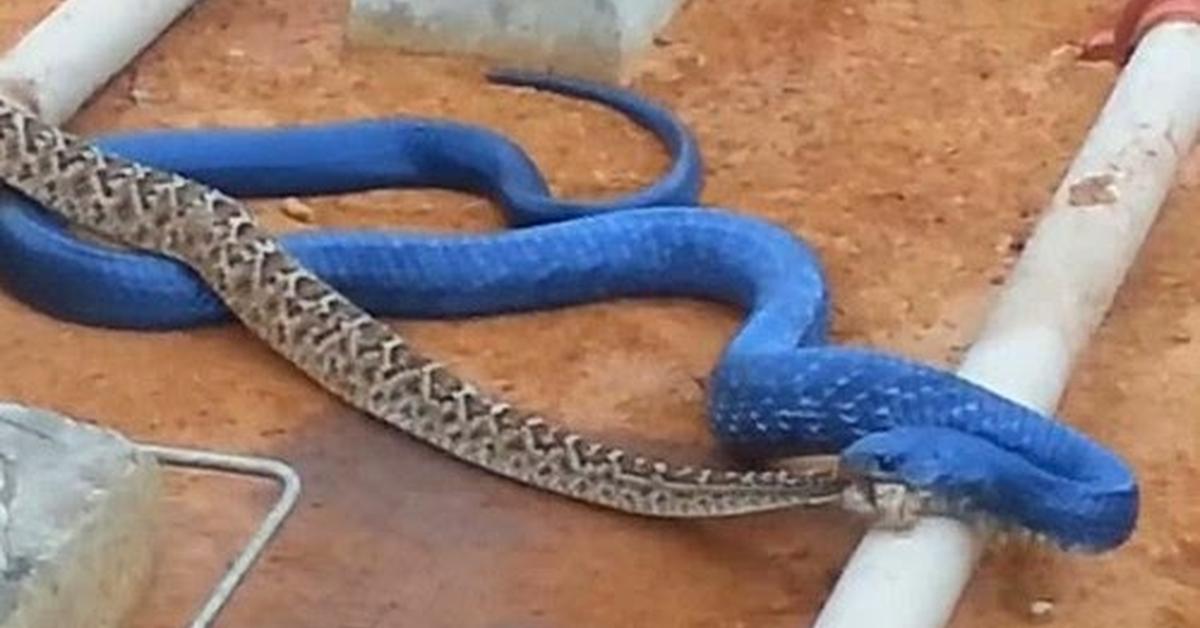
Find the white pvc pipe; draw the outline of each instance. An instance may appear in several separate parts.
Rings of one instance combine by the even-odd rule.
[[[69,118],[97,91],[197,0],[65,0],[0,60],[0,92],[29,106],[49,122],[59,124]]]
[[[1200,123],[1200,24],[1173,21],[1154,28],[1142,39],[1024,251],[978,338],[964,359],[959,374],[1016,401],[1050,413],[1057,405],[1074,361],[1107,310],[1172,185],[1180,162],[1195,144]],[[960,522],[943,518],[926,518],[908,533],[872,529],[858,546],[815,624],[819,628],[932,628],[946,625],[973,571],[985,540]]]

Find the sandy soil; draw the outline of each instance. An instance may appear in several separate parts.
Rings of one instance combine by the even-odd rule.
[[[296,465],[306,481],[303,503],[224,617],[228,626],[797,626],[813,618],[862,529],[837,513],[789,513],[735,521],[681,525],[637,521],[525,490],[447,460],[349,411],[236,326],[169,334],[114,333],[58,323],[0,296],[0,395],[119,428],[136,438],[280,456]],[[693,0],[649,56],[634,86],[677,109],[700,136],[709,162],[708,202],[783,222],[821,250],[836,293],[836,340],[890,348],[937,364],[950,364],[971,338],[995,289],[1115,78],[1112,67],[1076,63],[1063,45],[1090,32],[1115,3],[1097,0],[995,2]],[[71,123],[79,131],[210,124],[258,124],[390,114],[440,115],[482,123],[511,134],[532,153],[560,193],[581,197],[612,194],[652,179],[666,160],[653,142],[611,113],[544,95],[482,85],[475,63],[351,50],[341,40],[345,1],[206,0]],[[1061,412],[1135,462],[1145,489],[1141,528],[1128,546],[1099,558],[1012,552],[990,554],[961,604],[955,626],[985,628],[1024,624],[1032,601],[1051,599],[1055,626],[1200,626],[1200,432],[1194,370],[1200,359],[1200,283],[1186,280],[1200,267],[1200,218],[1186,210],[1200,202],[1200,169],[1191,170],[1170,202],[1112,311],[1078,369]],[[711,304],[654,300],[459,323],[396,323],[420,345],[476,379],[593,434],[689,461],[712,455],[697,385],[738,323],[738,314]],[[273,498],[270,487],[236,480],[181,476],[172,481],[169,519],[156,586],[133,626],[180,626]],[[400,224],[423,228],[493,229],[500,223],[485,202],[454,194],[387,192],[310,203],[318,224]],[[54,3],[49,0],[9,0],[0,11],[0,43],[10,44]],[[294,229],[275,203],[259,203],[270,225]]]

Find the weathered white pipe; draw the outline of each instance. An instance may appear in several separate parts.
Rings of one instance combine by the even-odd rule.
[[[197,0],[65,0],[0,60],[0,91],[34,108],[47,121],[58,124],[69,118],[102,86],[148,45]]]
[[[965,357],[958,373],[1016,401],[1048,412],[1057,406],[1074,361],[1107,310],[1172,185],[1180,163],[1194,145],[1200,125],[1200,24],[1170,21],[1154,28],[1142,39],[1028,244],[976,341]],[[819,628],[931,628],[947,625],[978,559],[984,540],[958,521],[928,517],[909,532],[870,531],[856,549],[815,624]]]

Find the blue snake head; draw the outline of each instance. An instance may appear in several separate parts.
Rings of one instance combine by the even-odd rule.
[[[911,488],[934,493],[944,497],[969,497],[986,491],[994,472],[987,456],[980,456],[970,445],[980,442],[949,429],[924,427],[902,427],[867,435],[851,445],[842,452],[841,463],[853,475],[868,479],[884,481],[898,481]]]
[[[1033,538],[1060,547],[1083,551],[1100,551],[1120,545],[1131,534],[1136,517],[1138,497],[1136,486],[1126,481],[1113,481],[1110,490],[1096,491],[1093,483],[1067,481],[988,441],[960,431],[939,427],[899,427],[865,436],[842,451],[841,468],[850,478],[870,484],[898,484],[925,497],[924,513],[969,519],[983,515],[983,522],[1002,531]],[[1125,474],[1113,473],[1114,479],[1125,479]]]

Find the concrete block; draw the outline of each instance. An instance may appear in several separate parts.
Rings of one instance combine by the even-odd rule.
[[[114,432],[85,425],[47,411],[0,403],[0,473],[3,477],[0,500],[5,516],[0,517],[0,550],[4,555],[4,567],[0,577],[0,628],[104,628],[121,626],[127,614],[139,600],[150,583],[160,500],[160,469],[154,459]]]
[[[346,34],[350,42],[357,44],[393,46],[412,52],[444,54],[469,54],[528,70],[548,70],[611,82],[623,82],[635,58],[649,46],[655,33],[668,23],[683,0],[351,0]]]

